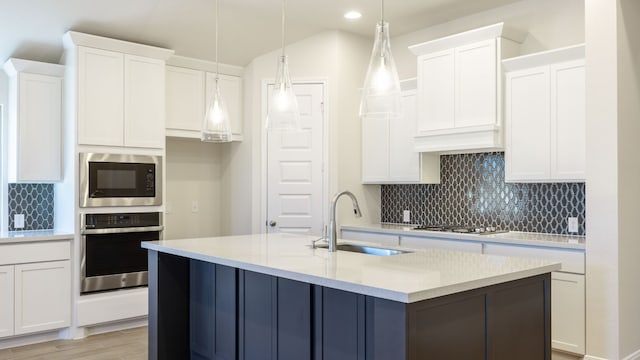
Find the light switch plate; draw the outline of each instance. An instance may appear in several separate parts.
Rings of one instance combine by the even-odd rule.
[[[14,217],[14,228],[17,229],[23,229],[25,225],[24,224],[24,214],[15,214]]]
[[[410,218],[411,218],[411,214],[410,210],[404,210],[403,213],[403,222],[407,222],[407,223],[411,221]]]
[[[578,233],[578,227],[579,229],[578,222],[578,218],[576,217],[569,217],[568,219],[567,217],[568,232],[571,233]]]

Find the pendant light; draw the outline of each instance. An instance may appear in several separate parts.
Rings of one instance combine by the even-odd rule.
[[[402,112],[401,105],[401,92],[399,79],[396,66],[391,51],[389,29],[389,25],[384,20],[384,0],[381,0],[381,19],[376,26],[376,31],[375,40],[362,92],[359,115],[362,117],[377,118],[396,118],[400,116]]]
[[[219,142],[217,143],[231,142],[232,140],[230,121],[227,109],[222,97],[219,84],[219,72],[218,49],[218,0],[215,0],[215,55],[216,69],[214,87],[208,101],[204,120],[201,133],[201,141],[208,142]]]
[[[266,122],[266,128],[270,131],[295,131],[300,130],[299,111],[297,100],[293,90],[292,84],[288,68],[288,59],[285,53],[285,0],[282,0],[282,53],[278,59],[276,76],[272,94],[269,95],[268,112]]]

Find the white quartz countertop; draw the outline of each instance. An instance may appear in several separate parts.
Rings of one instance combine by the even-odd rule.
[[[47,241],[66,240],[70,240],[74,238],[73,232],[58,230],[51,230],[18,231],[0,232],[0,244],[27,242],[38,242]]]
[[[418,230],[412,230],[417,225],[389,224],[367,224],[365,225],[349,225],[341,226],[341,230],[347,230],[369,232],[395,234],[402,236],[412,236],[434,238],[438,238],[446,240],[458,240],[479,242],[486,243],[499,243],[515,245],[521,245],[556,248],[579,250],[585,251],[585,236],[580,236],[560,235],[511,231],[509,232],[484,235]]]
[[[142,242],[142,248],[289,279],[401,302],[409,303],[551,272],[560,269],[560,263],[538,259],[530,259],[479,254],[437,249],[428,249],[387,257],[340,251],[331,254],[325,249],[313,249],[308,245],[317,237],[289,234],[257,234],[251,235]],[[338,242],[358,243],[355,241],[343,241]]]

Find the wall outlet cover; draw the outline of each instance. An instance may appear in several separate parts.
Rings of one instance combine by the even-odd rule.
[[[14,228],[17,229],[23,229],[25,225],[24,220],[24,214],[15,214],[14,219]]]
[[[403,213],[403,222],[410,222],[411,214],[410,210],[404,210]]]
[[[568,232],[571,233],[578,233],[579,226],[578,223],[578,218],[576,217],[569,217],[568,219],[567,217]]]

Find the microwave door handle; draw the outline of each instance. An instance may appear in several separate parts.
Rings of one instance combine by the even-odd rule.
[[[129,233],[142,232],[163,231],[164,226],[147,226],[145,227],[140,227],[118,228],[91,229],[80,230],[82,235],[106,234]]]

